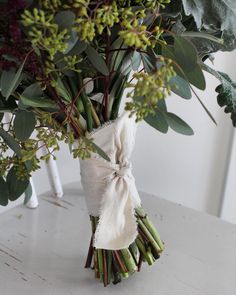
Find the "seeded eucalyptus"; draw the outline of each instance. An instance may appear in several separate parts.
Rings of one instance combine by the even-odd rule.
[[[231,113],[232,121],[235,126],[236,100],[235,83],[225,74],[214,70],[203,63],[217,50],[229,51],[236,48],[236,18],[233,0],[224,1],[186,0],[98,0],[7,0],[0,2],[0,186],[0,205],[5,206],[30,188],[29,179],[34,171],[40,168],[41,161],[48,161],[58,151],[60,142],[66,142],[74,158],[88,159],[95,152],[106,161],[110,160],[108,156],[87,134],[115,119],[120,115],[122,100],[128,98],[124,108],[138,121],[143,120],[158,131],[164,133],[171,129],[181,134],[192,135],[193,131],[189,125],[175,114],[168,111],[166,99],[173,91],[180,99],[190,100],[195,92],[192,86],[205,91],[206,83],[203,71],[207,71],[217,77],[221,84],[216,88],[218,104],[225,108],[225,112]],[[159,235],[143,210],[140,208],[135,210],[138,226],[138,237],[129,248],[115,251],[94,248],[91,241],[86,267],[94,266],[96,277],[100,278],[106,287],[111,281],[117,283],[139,269],[144,260],[151,265],[159,256],[163,249],[163,245]],[[92,231],[94,232],[99,218],[91,215]],[[42,157],[38,152],[43,146],[47,152]],[[213,117],[197,96],[210,118],[215,122]],[[216,21],[215,15],[219,16]]]

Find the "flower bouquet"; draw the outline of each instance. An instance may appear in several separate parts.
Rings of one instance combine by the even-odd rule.
[[[160,132],[167,133],[170,128],[177,132],[187,135],[193,135],[193,129],[175,114],[167,111],[166,98],[173,92],[182,99],[189,100],[194,94],[212,121],[216,122],[197,94],[195,88],[205,90],[206,83],[203,71],[209,72],[219,78],[220,84],[216,89],[218,102],[231,116],[234,126],[236,126],[236,85],[227,74],[219,72],[208,66],[204,61],[213,59],[213,53],[219,51],[230,51],[236,48],[236,7],[234,1],[196,0],[99,0],[0,0],[0,7],[0,205],[5,206],[25,193],[27,202],[31,194],[30,178],[33,172],[40,168],[40,162],[49,160],[59,148],[59,141],[67,143],[74,158],[80,158],[82,183],[86,196],[87,205],[92,227],[92,234],[85,267],[93,267],[96,276],[107,286],[111,281],[115,284],[140,269],[143,261],[151,265],[159,258],[164,246],[158,233],[142,206],[131,170],[130,156],[134,147],[136,123],[142,120]],[[45,155],[39,157],[38,150],[43,147],[48,151]]]

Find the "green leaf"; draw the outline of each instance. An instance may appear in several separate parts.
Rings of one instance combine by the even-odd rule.
[[[1,122],[4,116],[4,113],[0,113],[0,122]]]
[[[68,41],[68,46],[65,52],[63,52],[67,55],[78,55],[82,53],[86,49],[87,45],[87,43],[78,39],[78,36],[74,34],[72,34],[70,39]]]
[[[109,74],[109,70],[104,60],[101,56],[94,48],[89,45],[88,45],[86,49],[85,48],[86,55],[87,53],[88,58],[93,66],[94,66],[96,70],[106,76],[110,75]]]
[[[73,24],[75,20],[75,15],[72,11],[68,10],[64,10],[66,11],[60,11],[56,14],[55,18],[55,22],[57,23],[60,30],[69,29],[70,29]]]
[[[27,188],[29,184],[29,180],[28,179],[22,180],[20,180],[17,178],[16,171],[15,167],[13,166],[10,170],[7,175],[6,180],[8,186],[9,194],[9,200],[14,201],[20,197],[25,191]]]
[[[30,181],[29,184],[25,191],[24,205],[25,204],[26,205],[30,199],[32,195],[32,187]]]
[[[192,15],[194,18],[198,28],[213,29],[218,29],[222,31],[226,30],[227,31],[236,31],[236,4],[235,0],[223,0],[219,1],[213,0],[182,0],[184,8],[186,15]]]
[[[142,60],[141,58],[141,54],[139,52],[135,51],[134,52],[131,58],[132,69],[135,71],[137,71],[139,68]]]
[[[68,55],[72,55],[70,54],[69,54],[72,49],[73,49],[78,42],[79,40],[77,32],[76,32],[73,30],[72,29],[70,36],[70,37],[67,42],[67,47],[65,51],[64,50],[64,54]]]
[[[171,58],[174,62],[174,67],[177,74],[185,80],[187,80],[193,85],[202,90],[206,89],[206,83],[204,75],[202,70],[199,64],[198,65],[198,60],[197,51],[194,45],[189,41],[182,37],[178,36],[179,37],[175,37],[174,47],[170,45],[163,47],[162,54],[166,57]]]
[[[174,41],[174,52],[176,60],[181,66],[183,70],[187,72],[191,72],[195,67],[197,62],[197,51],[196,49],[191,42],[184,38],[179,36],[175,36]]]
[[[25,89],[22,94],[24,96],[28,97],[39,98],[43,97],[43,92],[39,84],[40,83],[34,83],[32,84],[26,88]]]
[[[72,98],[70,91],[67,89],[66,85],[62,79],[58,76],[57,75],[56,81],[56,85],[55,87],[58,93],[62,99],[66,102],[71,102]]]
[[[123,39],[120,37],[118,37],[112,44],[110,49],[115,51],[113,53],[112,51],[111,60],[110,66],[111,64],[111,70],[114,69],[115,71],[120,69],[122,65],[124,59],[127,54],[126,50],[119,50],[118,52],[118,49],[123,49],[127,48],[123,43]]]
[[[146,123],[147,123],[154,128],[159,131],[165,134],[166,132],[167,134],[168,130],[169,127],[164,115],[159,111],[157,110],[156,114],[154,115],[149,114],[145,119],[144,119]]]
[[[2,137],[5,142],[16,154],[16,155],[20,156],[21,155],[20,153],[21,149],[19,145],[13,137],[3,129],[1,127],[0,129],[0,137]]]
[[[154,64],[151,59],[151,58],[148,54],[144,53],[141,53],[141,56],[144,67],[146,72],[148,72],[148,73],[153,71],[154,70],[154,66],[153,66]]]
[[[26,141],[31,135],[34,130],[36,123],[36,117],[34,113],[32,112],[27,111],[23,110],[18,110],[15,115],[15,118],[13,124],[14,130],[17,138],[21,141]]]
[[[167,121],[167,122],[171,129],[172,129],[176,132],[184,135],[188,135],[189,136],[194,134],[194,133],[191,127],[184,121],[176,115],[172,113],[168,112],[167,113],[163,113]]]
[[[9,193],[7,184],[3,178],[4,177],[0,177],[0,205],[3,206],[7,206],[8,203]]]
[[[38,83],[35,83],[26,88],[20,96],[20,98],[22,102],[25,106],[34,107],[47,108],[58,109],[58,108],[54,101],[53,101],[49,99],[44,96],[43,92]]]
[[[58,107],[52,100],[45,98],[39,98],[41,99],[35,98],[29,98],[21,95],[20,97],[22,102],[25,106],[33,107],[46,108],[58,109]]]
[[[201,90],[205,90],[206,86],[206,82],[205,77],[201,68],[200,65],[197,64],[195,68],[191,71],[187,73],[187,77],[188,77],[190,83],[196,87]]]
[[[157,105],[158,109],[162,111],[163,112],[167,112],[167,108],[165,99],[162,99],[158,101]]]
[[[21,74],[24,66],[24,64],[23,62],[19,69],[18,69],[16,73],[15,70],[11,69],[10,71],[3,71],[1,78],[0,85],[2,94],[7,100],[10,96],[18,86],[20,83],[23,77]]]
[[[84,139],[85,141],[89,141],[90,145],[91,143],[93,147],[97,154],[107,161],[111,162],[110,161],[110,159],[108,155],[97,145],[92,141],[85,138]]]
[[[225,107],[225,113],[230,113],[231,115],[231,119],[234,127],[236,127],[236,82],[233,81],[228,75],[224,73],[213,69],[204,63],[202,66],[204,70],[213,75],[221,82],[221,84],[217,86],[215,90],[218,93],[217,100],[220,107]]]
[[[169,82],[170,83],[172,92],[173,92],[179,96],[185,99],[191,99],[192,95],[191,90],[189,84],[186,80],[181,77],[177,75],[176,76],[171,78]]]
[[[15,100],[11,95],[7,101],[3,96],[2,98],[0,94],[0,112],[12,112],[18,107]]]

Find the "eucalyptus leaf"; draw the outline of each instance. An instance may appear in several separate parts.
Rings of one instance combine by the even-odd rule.
[[[194,133],[191,127],[184,121],[176,115],[172,113],[168,112],[166,113],[164,113],[164,115],[168,124],[172,130],[173,129],[176,132],[184,135],[188,135],[189,136],[194,134]]]
[[[174,41],[174,52],[176,61],[180,64],[184,71],[189,72],[193,70],[195,68],[197,61],[198,56],[197,55],[197,51],[193,44],[188,40],[187,39],[180,36],[175,36]]]
[[[77,35],[72,36],[68,41],[68,46],[65,52],[63,52],[67,55],[78,55],[85,51],[86,47],[87,47],[87,43],[83,41],[79,40]]]
[[[34,113],[32,112],[27,111],[23,110],[18,110],[15,115],[15,118],[13,124],[14,130],[17,138],[21,141],[26,141],[31,135],[36,125],[36,117]]]
[[[28,179],[20,180],[17,176],[15,167],[13,166],[10,170],[7,175],[6,180],[8,186],[9,196],[9,200],[14,201],[20,197],[25,191],[27,188],[29,184],[29,180]]]
[[[189,41],[182,37],[179,36],[175,37],[174,46],[168,45],[163,47],[162,52],[163,56],[167,57],[173,60],[176,73],[185,80],[187,80],[193,85],[201,90],[205,90],[206,84],[205,78],[202,70],[198,62],[197,50],[193,44]]]
[[[20,96],[20,98],[23,104],[26,106],[32,107],[49,108],[57,109],[58,108],[56,104],[51,100],[45,97],[42,90],[37,82],[27,87]]]
[[[15,72],[14,68],[8,71],[3,71],[2,75],[1,76],[0,86],[2,95],[3,95],[7,100],[10,96],[18,86],[20,83],[23,77],[22,75],[22,71],[24,66],[24,63],[22,63],[19,69]]]
[[[25,89],[22,94],[22,96],[37,98],[39,98],[43,97],[43,92],[39,84],[40,83],[34,83],[32,84],[26,88]]]
[[[104,160],[105,158],[105,160],[110,162],[110,159],[108,155],[98,146],[93,142],[92,141],[92,145],[99,156],[100,155]]]
[[[59,11],[55,16],[55,22],[57,23],[60,30],[69,29],[70,29],[73,24],[75,20],[75,15],[72,11],[66,10],[64,11]]]
[[[20,97],[22,102],[25,106],[33,107],[44,108],[49,108],[53,109],[58,110],[58,106],[51,100],[43,97],[39,99],[40,98],[29,98],[21,95]]]
[[[171,87],[172,92],[173,92],[179,96],[185,99],[191,99],[192,95],[191,90],[189,84],[190,83],[181,77],[177,75],[173,77],[172,76],[169,82]]]
[[[196,64],[196,67],[191,71],[187,73],[187,77],[188,77],[190,83],[194,86],[201,90],[205,90],[206,88],[206,82],[205,77],[201,68],[199,64]]]
[[[163,112],[167,112],[167,108],[165,99],[160,99],[162,100],[159,100],[157,104],[157,108]]]
[[[152,127],[161,132],[165,134],[166,132],[167,134],[169,126],[165,117],[161,112],[157,110],[156,114],[154,115],[150,114],[144,119],[146,123],[147,123]]]
[[[87,54],[88,58],[93,66],[94,66],[96,70],[106,76],[110,75],[109,74],[109,70],[103,58],[102,57],[92,46],[88,45],[87,46],[85,50],[86,54]]]
[[[0,175],[0,205],[3,206],[7,206],[8,204],[9,195],[8,186],[4,179]]]
[[[15,152],[17,156],[18,156],[22,155],[20,153],[21,149],[19,145],[15,139],[7,132],[2,128],[0,126],[0,137],[2,137],[5,143]]]
[[[16,109],[17,109],[18,106],[15,100],[16,99],[11,96],[9,97],[7,101],[3,96],[2,98],[0,94],[0,112],[12,112]]]

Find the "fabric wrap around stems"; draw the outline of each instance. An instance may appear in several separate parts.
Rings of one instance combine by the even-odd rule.
[[[109,157],[111,161],[107,161],[93,152],[91,158],[84,160],[80,160],[81,174],[81,181],[85,194],[88,211],[91,216],[99,216],[99,223],[96,230],[93,243],[94,247],[102,249],[116,250],[126,248],[134,241],[138,233],[134,209],[141,206],[140,198],[136,188],[135,181],[131,169],[130,157],[134,147],[136,130],[135,117],[129,118],[129,114],[126,112],[114,121],[109,122],[100,128],[89,134],[88,138],[93,138],[94,143],[98,145]]]

